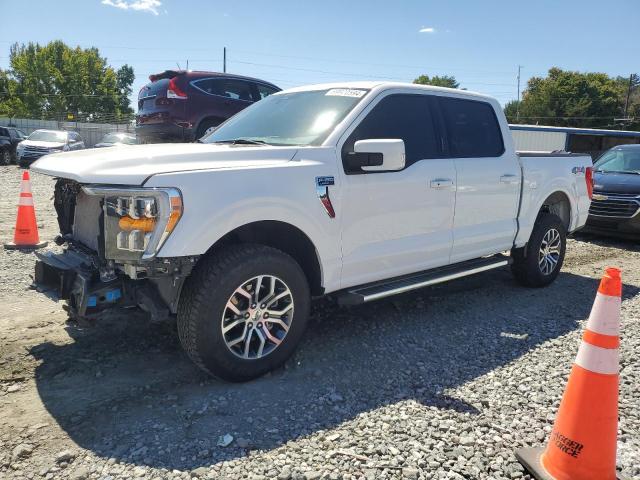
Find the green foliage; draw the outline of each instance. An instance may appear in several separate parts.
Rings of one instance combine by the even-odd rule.
[[[583,73],[552,68],[546,77],[533,77],[529,80],[519,105],[519,116],[515,115],[518,109],[517,101],[508,103],[505,107],[505,114],[511,123],[521,123],[592,128],[638,128],[638,124],[615,125],[614,119],[623,117],[628,84],[628,78],[613,78],[603,73]],[[637,98],[629,109],[630,116],[640,108]]]
[[[412,82],[415,84],[430,85],[451,88],[459,88],[459,84],[454,76],[434,76],[430,78],[428,75],[421,75]]]
[[[106,58],[100,56],[98,49],[94,48],[83,49],[79,47],[71,48],[60,41],[53,41],[44,46],[32,43],[12,45],[10,49],[10,70],[0,70],[0,115],[15,116],[28,116],[36,118],[60,118],[71,112],[75,118],[97,121],[117,121],[126,120],[133,112],[129,104],[129,96],[134,78],[133,69],[126,64],[117,70],[107,64]]]

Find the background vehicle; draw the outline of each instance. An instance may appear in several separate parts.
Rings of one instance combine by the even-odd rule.
[[[99,143],[98,143],[93,147],[98,148],[115,146],[126,145],[132,145],[137,144],[137,140],[135,135],[127,133],[121,132],[111,132],[113,133],[108,133],[103,136]]]
[[[140,143],[173,142],[189,142],[200,138],[211,129],[253,103],[280,90],[277,86],[259,79],[221,73],[197,71],[168,70],[159,74],[149,76],[150,82],[140,90],[138,98],[138,112],[136,116],[136,132]]]
[[[16,161],[16,149],[18,144],[27,137],[25,133],[18,129],[13,127],[0,127],[0,165],[7,165]]]
[[[586,229],[590,231],[610,235],[632,236],[636,238],[640,238],[640,145],[624,145],[613,148],[602,155],[594,165],[594,191],[588,219]]]
[[[563,151],[575,153],[589,153],[594,160],[605,151],[617,145],[640,144],[640,132],[636,131],[612,130],[584,128],[558,127],[552,126],[510,124],[516,150],[545,151]]]
[[[156,317],[176,315],[181,343],[195,363],[211,374],[229,380],[248,380],[278,366],[292,354],[306,326],[311,295],[335,294],[342,303],[362,303],[510,264],[519,283],[539,288],[554,281],[563,263],[567,233],[583,227],[588,214],[592,164],[589,155],[516,153],[501,106],[495,99],[465,91],[405,84],[364,82],[303,87],[275,94],[236,115],[198,144],[162,145],[69,154],[40,160],[33,169],[59,178],[54,197],[66,253],[39,255],[35,281],[56,287],[69,302],[71,314],[85,316],[114,305],[139,305]]]
[[[66,151],[80,150],[85,148],[84,142],[78,133],[66,131],[46,130],[43,129],[34,131],[24,140],[18,145],[17,150],[18,162],[21,167],[26,167],[39,158],[50,153],[56,153]]]

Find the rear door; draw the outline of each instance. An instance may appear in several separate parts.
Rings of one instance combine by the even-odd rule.
[[[457,173],[457,186],[451,259],[453,263],[510,249],[513,244],[517,226],[516,222],[520,191],[521,170],[515,152],[506,150],[502,130],[493,105],[485,101],[465,98],[439,97],[439,103],[446,130],[450,155],[454,160]]]
[[[454,210],[456,173],[453,160],[445,158],[441,146],[441,137],[431,108],[432,98],[424,94],[385,93],[365,109],[355,124],[346,131],[341,149],[343,159],[353,148],[355,141],[367,139],[401,139],[405,142],[406,166],[402,171],[345,174],[341,191],[341,213],[343,258],[342,287],[379,280],[448,264],[452,242],[452,223]]]

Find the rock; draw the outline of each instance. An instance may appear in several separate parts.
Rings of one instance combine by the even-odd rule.
[[[89,476],[89,472],[87,468],[83,467],[80,467],[74,471],[69,478],[71,479],[69,480],[86,480]]]
[[[202,478],[206,476],[209,470],[208,468],[204,467],[199,467],[191,471],[191,476],[197,478]]]
[[[318,471],[310,471],[305,473],[307,480],[319,480],[322,476],[322,472]]]
[[[21,388],[22,387],[18,384],[13,384],[8,387],[7,390],[8,393],[13,393],[19,391]]]
[[[228,446],[233,442],[234,438],[231,434],[226,434],[224,435],[219,437],[218,441],[217,442],[217,446],[223,447],[227,447]]]
[[[249,448],[251,444],[250,440],[243,438],[238,438],[236,441],[237,446],[241,448]]]
[[[417,480],[419,475],[419,473],[418,469],[414,468],[403,468],[402,471],[403,478],[405,478],[413,480]]]
[[[63,450],[56,455],[55,461],[59,464],[64,462],[65,463],[69,463],[76,457],[76,453],[70,450]]]
[[[15,460],[29,457],[33,453],[34,447],[29,444],[20,443],[14,448],[12,452],[12,458]]]
[[[475,440],[473,437],[469,436],[464,436],[462,437],[461,437],[458,443],[462,446],[472,446],[475,444]]]
[[[341,435],[339,433],[336,433],[326,436],[326,440],[332,442],[333,442],[340,438]]]

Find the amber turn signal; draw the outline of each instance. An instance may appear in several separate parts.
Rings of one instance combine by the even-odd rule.
[[[154,230],[156,222],[154,218],[144,218],[134,219],[128,216],[124,216],[120,218],[118,223],[121,230],[129,232],[135,230],[140,230],[146,232],[151,232]]]

